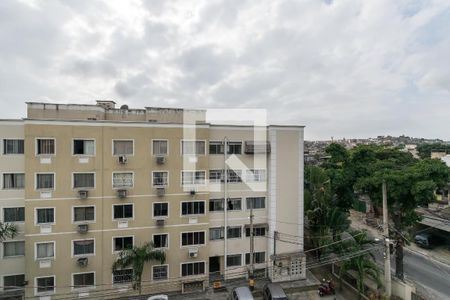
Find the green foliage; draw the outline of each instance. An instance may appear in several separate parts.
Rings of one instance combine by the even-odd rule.
[[[135,246],[131,249],[127,249],[120,252],[118,258],[113,264],[112,268],[113,272],[119,269],[127,268],[131,266],[133,270],[133,289],[138,290],[140,295],[143,287],[141,286],[143,269],[145,264],[150,261],[159,261],[161,264],[164,263],[166,257],[164,252],[159,250],[155,250],[153,242],[149,242],[141,246]]]
[[[0,243],[8,238],[13,238],[17,235],[18,231],[15,225],[8,223],[1,223],[0,221]]]
[[[423,159],[430,158],[431,156],[431,152],[433,151],[446,152],[450,152],[450,144],[438,143],[422,143],[424,144],[419,144],[416,149],[417,149],[419,157]]]

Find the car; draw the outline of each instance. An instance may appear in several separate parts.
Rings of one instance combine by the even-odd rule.
[[[417,234],[414,238],[415,243],[420,247],[428,249],[432,249],[436,246],[443,244],[443,239],[440,237],[436,235],[428,233],[419,233],[421,234]]]
[[[249,288],[245,286],[246,287],[240,287],[234,288],[231,295],[231,299],[234,300],[252,300],[254,299],[252,294]]]
[[[263,290],[263,299],[266,300],[286,300],[288,299],[284,291],[280,285],[276,283],[268,283],[264,285]]]
[[[149,300],[168,300],[168,296],[163,294],[159,294],[161,295],[157,295],[151,296],[148,298],[146,299]]]

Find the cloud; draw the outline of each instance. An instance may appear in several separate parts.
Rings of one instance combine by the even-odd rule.
[[[363,137],[385,134],[406,134],[412,136],[438,137],[450,140],[448,128],[448,100],[450,96],[450,37],[447,32],[450,25],[450,3],[445,0],[382,0],[374,1],[358,0],[322,1],[262,0],[257,2],[220,0],[186,1],[122,1],[118,0],[76,1],[0,1],[0,98],[4,105],[3,117],[23,117],[25,113],[24,101],[39,100],[66,102],[93,103],[93,99],[110,98],[138,107],[165,106],[227,108],[268,108],[270,122],[307,125],[306,138]]]

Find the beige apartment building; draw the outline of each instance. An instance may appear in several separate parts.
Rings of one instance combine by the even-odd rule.
[[[161,108],[130,109],[125,106],[116,109],[113,101],[97,101],[96,105],[28,103],[27,119],[0,122],[2,188],[0,192],[1,221],[16,223],[21,233],[12,240],[5,241],[0,250],[0,281],[4,293],[22,289],[26,297],[38,299],[55,299],[109,297],[124,297],[134,292],[131,287],[132,268],[112,272],[112,265],[121,250],[151,241],[167,254],[165,263],[151,262],[144,267],[143,293],[174,291],[190,292],[204,290],[212,278],[220,280],[249,276],[251,244],[250,215],[253,214],[253,264],[255,271],[265,273],[274,281],[305,279],[305,258],[303,252],[303,126],[273,126],[221,125],[208,119],[207,111]]]

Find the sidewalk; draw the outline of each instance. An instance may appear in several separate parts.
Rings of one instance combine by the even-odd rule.
[[[419,247],[413,242],[411,242],[410,245],[405,246],[404,249],[406,251],[414,252],[427,257],[433,260],[446,265],[450,265],[450,251],[444,246],[433,249],[424,249]],[[366,224],[364,220],[365,220],[365,214],[363,213],[352,210],[350,210],[351,227],[355,229],[360,230],[364,229],[368,231],[374,238],[383,238],[382,233],[375,228]]]

